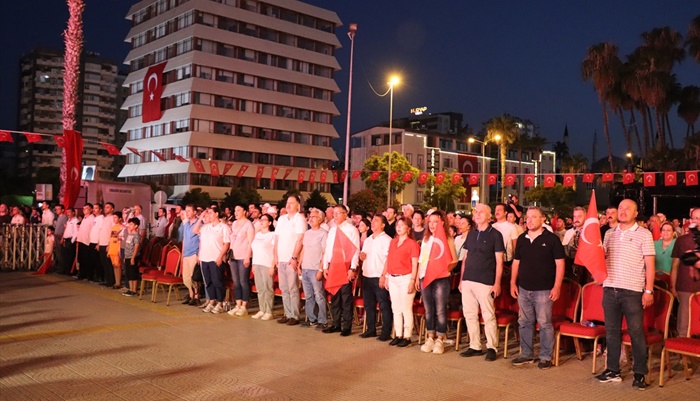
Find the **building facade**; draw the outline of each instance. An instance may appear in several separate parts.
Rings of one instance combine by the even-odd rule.
[[[116,63],[102,58],[97,53],[85,53],[81,58],[75,130],[81,132],[84,141],[83,165],[96,167],[96,179],[112,179],[115,173],[113,164],[114,160],[98,142],[114,143],[118,106],[116,93],[118,84]],[[63,98],[63,75],[64,61],[63,52],[53,50],[37,49],[22,57],[20,64],[20,86],[18,120],[18,127],[20,131],[59,135],[63,134],[62,114]],[[44,137],[41,142],[28,143],[24,136],[18,135],[17,176],[35,179],[40,169],[55,170],[61,168],[61,150],[54,140]]]
[[[333,95],[340,91],[332,76],[340,67],[333,55],[340,45],[334,30],[342,23],[334,12],[293,0],[144,0],[133,5],[126,16],[133,25],[125,40],[133,46],[125,60],[131,70],[124,83],[130,93],[123,107],[129,114],[121,130],[127,137],[126,146],[142,151],[140,155],[129,153],[120,175],[127,180],[157,184],[174,198],[180,198],[192,188],[200,187],[215,199],[221,199],[233,187],[256,187],[265,201],[278,201],[286,190],[294,188],[304,192],[318,189],[328,195],[330,182],[320,183],[321,174],[337,158],[330,143],[338,135],[331,122],[339,113],[333,102]],[[162,77],[164,85],[161,102],[162,117],[155,121],[142,123],[144,79],[149,66],[166,62]],[[215,177],[210,174],[210,162],[216,163],[222,176]],[[198,172],[192,158],[202,159],[206,172]],[[162,162],[148,151],[161,152],[168,161]],[[233,167],[223,175],[224,163],[234,163]],[[270,178],[273,167],[279,170],[274,182]],[[313,183],[309,182],[313,170],[318,174]],[[175,155],[187,159],[187,163],[174,160]],[[259,167],[263,167],[262,177],[256,177]],[[242,165],[249,167],[238,177]]]

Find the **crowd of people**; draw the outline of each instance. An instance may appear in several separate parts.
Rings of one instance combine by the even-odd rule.
[[[426,337],[421,352],[443,354],[446,341],[448,307],[451,293],[461,299],[461,307],[469,335],[469,347],[459,354],[464,357],[484,356],[486,361],[497,360],[498,340],[495,301],[503,292],[517,300],[519,308],[520,355],[512,360],[513,366],[535,363],[534,331],[539,325],[538,369],[549,369],[554,351],[553,305],[560,297],[564,277],[584,284],[594,280],[584,267],[574,263],[586,216],[585,207],[575,207],[571,217],[550,219],[540,207],[521,208],[516,197],[492,207],[477,203],[471,215],[436,210],[420,211],[408,205],[367,214],[355,213],[343,205],[302,211],[300,197],[290,194],[284,208],[254,204],[223,208],[216,203],[204,209],[189,205],[159,212],[152,234],[181,244],[183,280],[188,292],[182,304],[202,307],[202,312],[247,317],[254,284],[258,308],[252,319],[272,320],[276,283],[281,293],[284,314],[275,321],[290,326],[314,327],[322,332],[351,336],[355,294],[362,293],[366,325],[359,337],[373,338],[399,348],[411,346],[417,295],[424,308]],[[700,222],[700,208],[692,210],[688,219],[668,221],[661,212],[648,219],[640,218],[636,202],[627,199],[600,215],[600,231],[606,258],[608,278],[603,282],[607,353],[607,369],[597,377],[602,382],[621,381],[620,368],[622,316],[626,319],[633,355],[633,387],[644,390],[647,359],[642,310],[653,305],[655,283],[665,286],[679,301],[676,336],[688,335],[688,304],[691,293],[700,291],[700,262],[686,266],[683,256],[699,247],[689,229]],[[57,272],[97,282],[107,288],[119,289],[127,296],[134,296],[139,278],[138,257],[146,238],[146,220],[139,205],[118,211],[111,203],[85,205],[80,214],[71,208],[42,206],[41,223],[51,226]],[[14,218],[22,213],[13,206],[10,224],[25,224]],[[227,275],[232,281],[231,299],[225,299]],[[0,204],[0,222],[7,220],[8,208]],[[484,326],[485,345],[481,342],[480,318]],[[381,329],[378,334],[377,311],[381,313]],[[305,319],[300,313],[303,293]],[[122,272],[128,285],[122,287]]]

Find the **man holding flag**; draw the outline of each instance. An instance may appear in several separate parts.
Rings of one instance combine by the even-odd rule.
[[[324,267],[325,289],[332,295],[331,302],[331,311],[333,318],[333,324],[322,331],[325,333],[331,333],[340,332],[343,337],[350,336],[353,316],[352,282],[355,278],[359,260],[360,241],[358,229],[347,218],[348,210],[342,205],[336,205],[333,209],[333,225],[328,233],[323,263]]]

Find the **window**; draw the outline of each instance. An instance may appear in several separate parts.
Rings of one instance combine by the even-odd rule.
[[[423,167],[424,155],[419,154],[417,157],[417,166],[418,168],[422,168]]]
[[[450,158],[444,158],[443,161],[443,167],[446,168],[453,168],[453,160]]]
[[[411,153],[407,153],[406,156],[406,158],[409,164],[413,164],[413,154]]]
[[[276,158],[276,164],[282,166],[291,166],[291,158],[290,156],[282,155],[277,155]]]

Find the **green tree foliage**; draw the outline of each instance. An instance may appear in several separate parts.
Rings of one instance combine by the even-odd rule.
[[[302,203],[303,205],[303,201],[300,190],[295,188],[288,188],[287,192],[286,192],[278,203],[277,206],[278,210],[282,210],[281,209],[286,207],[287,199],[290,195],[295,195],[302,199]]]
[[[367,188],[373,191],[375,195],[381,199],[385,199],[387,195],[387,183],[388,179],[387,175],[388,157],[388,152],[381,155],[374,155],[365,160],[363,171],[361,177],[365,183]],[[392,172],[399,172],[398,178],[391,183],[391,188],[394,195],[400,194],[404,190],[406,185],[414,181],[420,172],[420,170],[412,166],[404,156],[394,150],[391,157],[391,168]],[[403,176],[405,172],[413,172],[413,176],[411,180],[407,182],[403,182]],[[370,179],[372,171],[380,171],[379,178],[373,181]]]
[[[452,175],[444,171],[446,175],[445,180],[440,184],[435,184],[436,177],[432,175],[428,176],[426,184],[426,188],[430,188],[434,186],[434,190],[432,194],[428,191],[426,191],[425,201],[422,206],[422,210],[426,210],[435,207],[446,212],[455,211],[455,201],[459,199],[466,194],[466,188],[463,186],[464,178],[461,179],[459,183],[453,184],[451,180]]]
[[[222,203],[222,207],[230,207],[232,210],[235,205],[240,204],[246,205],[246,209],[248,204],[258,204],[262,203],[262,198],[257,189],[251,188],[246,188],[232,187],[231,192],[229,193],[225,193],[225,197]]]
[[[187,192],[182,199],[182,205],[192,204],[196,207],[200,207],[204,208],[208,207],[213,202],[208,192],[203,192],[201,188],[193,188],[192,190]]]
[[[379,197],[370,189],[365,189],[353,194],[348,197],[348,205],[351,211],[364,214],[371,212],[375,212],[385,206],[385,200]]]
[[[505,192],[506,182],[505,184],[506,166],[506,148],[513,144],[519,138],[519,131],[516,124],[516,120],[511,116],[505,113],[504,115],[493,118],[486,122],[486,127],[487,133],[485,137],[485,141],[498,143],[499,147],[501,180],[501,195]]]
[[[307,210],[314,208],[319,209],[325,212],[326,208],[330,206],[327,199],[322,195],[320,189],[316,189],[310,193],[309,198],[305,202],[303,207]]]
[[[554,187],[546,188],[541,185],[526,191],[524,195],[528,202],[536,202],[544,208],[556,213],[560,216],[570,216],[573,210],[573,206],[576,196],[576,192],[570,187],[565,187],[560,184],[556,184]]]

